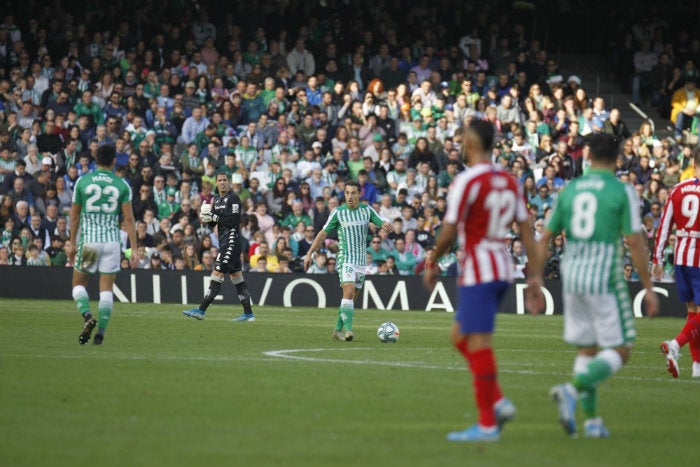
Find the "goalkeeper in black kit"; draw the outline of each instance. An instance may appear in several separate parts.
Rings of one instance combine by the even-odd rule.
[[[250,294],[242,273],[240,228],[240,219],[242,208],[242,204],[238,195],[231,190],[228,177],[224,172],[216,175],[216,184],[220,195],[214,198],[213,204],[203,204],[200,209],[200,219],[211,227],[218,226],[219,250],[214,269],[212,272],[210,285],[199,307],[183,311],[184,315],[200,320],[204,319],[206,310],[218,294],[221,288],[225,274],[229,274],[231,280],[237,290],[239,300],[243,308],[243,314],[232,321],[254,321],[255,317],[252,311]]]

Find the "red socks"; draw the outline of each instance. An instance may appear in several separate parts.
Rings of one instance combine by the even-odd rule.
[[[700,361],[700,360],[696,360],[695,356],[699,352],[697,348],[698,341],[700,338],[700,314],[696,313],[690,313],[689,311],[686,323],[676,338],[680,348],[691,342],[691,354],[693,354],[693,361]],[[695,355],[692,351],[695,350]]]
[[[695,335],[688,342],[691,355],[693,362],[700,362],[700,333],[696,331]],[[697,322],[700,316],[700,314],[693,312],[688,312],[687,322],[693,321]],[[684,328],[682,332],[685,331],[685,325]]]
[[[479,424],[483,427],[496,427],[496,421],[494,409],[494,403],[502,398],[502,394],[497,381],[496,365],[493,350],[490,348],[481,349],[474,352],[469,352],[467,348],[467,343],[465,339],[455,344],[455,347],[462,353],[469,363],[470,369],[472,373],[475,398],[479,412]]]

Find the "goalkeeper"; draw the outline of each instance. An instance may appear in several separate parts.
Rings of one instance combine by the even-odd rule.
[[[218,173],[216,177],[216,185],[220,196],[214,198],[213,204],[203,204],[200,209],[200,217],[202,222],[207,224],[211,227],[217,226],[219,242],[219,251],[211,277],[210,285],[200,306],[183,312],[187,316],[200,320],[204,319],[205,311],[219,293],[226,273],[228,273],[237,290],[239,300],[243,308],[243,314],[232,321],[254,321],[255,317],[252,311],[250,294],[242,274],[241,247],[241,242],[239,229],[242,204],[238,195],[230,189],[230,183],[226,173]]]

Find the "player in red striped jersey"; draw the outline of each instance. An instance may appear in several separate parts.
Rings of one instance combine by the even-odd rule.
[[[464,252],[460,270],[457,312],[451,333],[453,343],[469,363],[479,415],[478,423],[462,431],[449,432],[447,438],[452,441],[495,441],[499,439],[501,425],[515,417],[515,405],[503,396],[497,381],[496,366],[492,343],[496,312],[512,280],[513,263],[504,242],[513,221],[517,222],[528,253],[536,251],[522,188],[513,176],[492,164],[490,154],[494,138],[494,129],[489,122],[475,121],[464,132],[463,145],[470,168],[456,176],[450,187],[447,212],[436,244],[434,259],[425,267],[424,284],[431,291],[437,280],[434,262],[451,249],[456,240]]]
[[[675,378],[679,375],[678,352],[685,344],[689,344],[692,361],[692,377],[700,377],[700,148],[696,148],[693,155],[695,170],[695,177],[684,181],[674,187],[664,208],[657,233],[653,257],[653,275],[658,281],[663,271],[663,252],[674,225],[676,229],[676,242],[674,254],[676,281],[679,297],[687,305],[687,322],[675,339],[662,342],[660,346],[662,352],[666,357],[668,371]]]

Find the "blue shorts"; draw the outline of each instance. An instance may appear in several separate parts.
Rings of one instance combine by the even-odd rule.
[[[492,333],[495,326],[495,316],[500,304],[510,285],[507,281],[497,281],[469,286],[462,286],[458,288],[458,304],[455,319],[460,325],[460,329],[463,334],[478,333]]]
[[[676,283],[679,296],[679,299],[683,302],[692,302],[700,305],[700,268],[685,266],[675,266]]]

